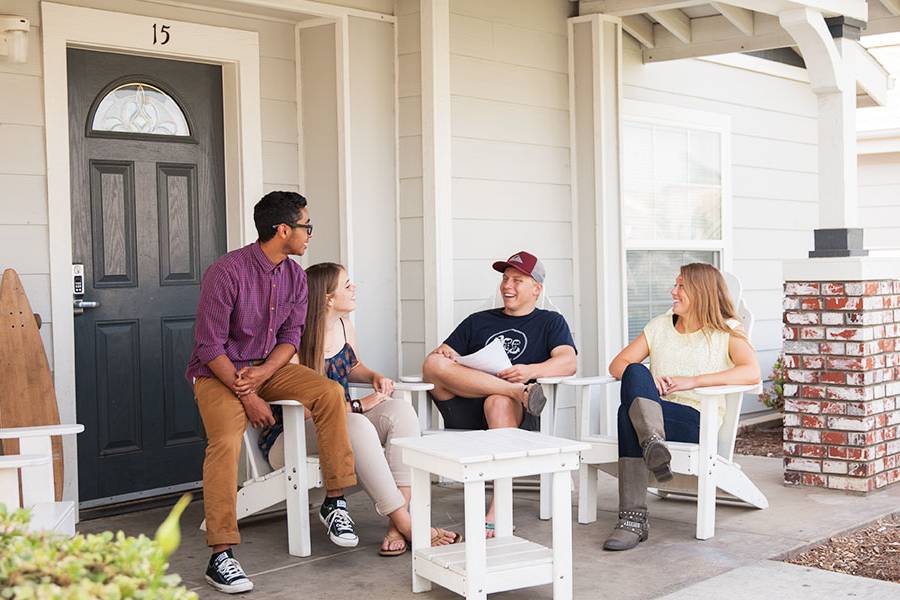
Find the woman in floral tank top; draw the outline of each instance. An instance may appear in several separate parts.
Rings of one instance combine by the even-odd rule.
[[[345,268],[335,263],[319,263],[308,268],[308,310],[298,358],[300,363],[342,385],[347,403],[347,425],[354,456],[359,483],[374,502],[376,511],[389,519],[389,527],[379,552],[383,556],[399,556],[407,550],[411,534],[411,523],[408,507],[410,495],[410,470],[402,463],[400,449],[390,444],[393,438],[420,436],[417,416],[409,402],[391,397],[395,382],[365,365],[356,355],[357,339],[352,322],[346,318],[356,307],[355,288]],[[284,466],[283,429],[279,407],[273,407],[277,424],[262,431],[259,437],[259,446],[274,469]],[[461,541],[459,534],[438,528],[432,528],[432,545],[444,545]],[[351,399],[349,382],[371,384],[375,390],[359,400]],[[317,453],[316,433],[311,420],[306,418],[306,436],[308,452]]]

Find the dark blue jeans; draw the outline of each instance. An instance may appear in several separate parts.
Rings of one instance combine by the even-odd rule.
[[[621,397],[617,420],[619,456],[639,458],[643,455],[635,430],[628,413],[634,398],[641,397],[651,399],[661,404],[664,421],[665,436],[668,441],[690,442],[697,443],[699,439],[700,412],[688,406],[663,400],[660,397],[650,372],[642,363],[632,363],[625,369],[621,381]]]

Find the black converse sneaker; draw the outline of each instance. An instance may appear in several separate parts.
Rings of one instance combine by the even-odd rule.
[[[251,591],[254,586],[252,582],[246,575],[239,563],[234,557],[231,548],[211,556],[205,577],[208,584],[217,590],[224,593],[233,594]]]
[[[358,537],[355,531],[354,524],[347,510],[347,501],[342,497],[335,499],[326,498],[319,512],[320,521],[326,526],[329,538],[335,544],[342,547],[356,547],[358,543]]]

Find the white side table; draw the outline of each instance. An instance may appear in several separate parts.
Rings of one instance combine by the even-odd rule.
[[[570,472],[579,468],[581,450],[589,450],[589,444],[516,429],[497,429],[485,431],[454,432],[418,438],[397,439],[392,442],[403,449],[403,461],[413,469],[410,509],[412,521],[412,568],[414,592],[429,591],[433,582],[470,599],[484,599],[490,593],[552,583],[555,600],[570,600],[573,594]],[[512,477],[552,473],[552,550],[513,535]],[[431,513],[430,477],[432,473],[464,484],[465,520],[465,539],[464,543],[431,548],[430,543]],[[485,483],[493,479],[496,505],[495,538],[485,540]]]

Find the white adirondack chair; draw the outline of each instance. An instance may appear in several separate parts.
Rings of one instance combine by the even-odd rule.
[[[717,499],[743,503],[761,509],[767,508],[768,504],[766,497],[733,460],[734,446],[738,425],[743,393],[760,393],[762,384],[699,388],[695,390],[703,397],[700,419],[699,443],[667,442],[672,455],[673,480],[657,487],[657,491],[662,497],[677,496],[697,498],[696,539],[713,538],[715,526],[715,507]],[[583,452],[580,471],[578,523],[591,523],[597,519],[597,477],[599,468],[615,474],[618,452],[617,438],[615,437],[618,402],[606,401],[601,414],[601,431],[595,434],[591,428],[591,402],[593,387],[610,385],[617,382],[611,377],[573,378],[562,383],[576,388],[576,438],[592,445],[591,451]],[[742,297],[741,286],[736,277],[726,272],[725,276],[735,305],[748,337],[752,334],[753,317]],[[717,431],[718,412],[716,397],[725,395],[726,411],[722,425]],[[723,497],[717,498],[717,489],[725,493]]]
[[[0,439],[18,439],[20,454],[0,456],[0,502],[10,510],[25,508],[31,510],[30,531],[48,531],[70,536],[75,535],[76,511],[75,503],[71,501],[56,502],[52,456],[51,436],[73,435],[83,431],[84,426],[79,424],[0,428]]]
[[[286,502],[289,554],[300,557],[310,556],[311,552],[309,513],[310,503],[309,489],[324,488],[318,455],[307,455],[305,435],[304,408],[299,401],[285,400],[270,403],[283,407],[285,466],[274,471],[264,457],[258,445],[259,431],[249,425],[244,433],[243,440],[248,478],[242,485],[237,496],[237,521],[260,514]],[[403,398],[412,404],[412,396],[416,394],[424,396],[426,391],[432,389],[432,384],[416,383],[396,383],[394,397]],[[371,386],[360,384],[349,384],[352,389],[371,390]],[[205,519],[199,528],[205,531]]]
[[[559,383],[573,376],[561,377],[538,377],[537,382],[541,384],[547,401],[540,418],[540,432],[546,435],[555,435],[555,424],[557,416],[557,396]],[[427,394],[421,394],[416,408],[423,435],[432,435],[446,432],[443,420],[439,412],[435,410],[432,402],[428,399]],[[551,519],[552,474],[540,474],[539,492],[540,496],[539,518],[543,520]],[[545,287],[535,306],[542,309],[562,313],[559,309],[550,299]],[[487,310],[502,307],[502,301],[498,287],[491,297],[486,300],[479,310]],[[400,379],[405,382],[422,382],[421,376],[405,376]]]

